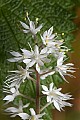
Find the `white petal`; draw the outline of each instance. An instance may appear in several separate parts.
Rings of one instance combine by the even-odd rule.
[[[12,95],[8,95],[2,100],[8,100],[10,102],[14,100],[14,97]]]
[[[52,82],[50,85],[50,91],[52,91],[53,87],[54,84]]]
[[[29,62],[27,66],[28,68],[33,66],[34,65],[36,61],[34,60],[33,59],[30,63]]]
[[[29,103],[23,106],[23,108],[25,108],[29,106],[31,104]]]
[[[32,116],[35,115],[36,115],[36,114],[33,108],[30,108],[30,111]]]
[[[47,96],[47,102],[51,102],[51,100],[50,96]]]
[[[24,23],[20,21],[21,25],[26,29],[29,29],[29,26]]]
[[[24,33],[28,33],[30,31],[28,30],[23,30]]]
[[[45,46],[46,44],[46,43],[43,37],[41,36],[42,41]]]
[[[22,54],[27,55],[25,56],[30,57],[32,54],[29,50],[23,49],[20,50],[24,53]]]
[[[30,29],[34,31],[35,29],[35,25],[33,21],[30,21]]]
[[[16,117],[18,115],[16,113],[10,116],[11,117]]]
[[[53,102],[55,107],[56,107],[56,109],[60,111],[60,107],[58,103],[54,100]]]
[[[35,55],[39,55],[39,49],[37,45],[35,45],[35,49],[34,52],[35,50]]]
[[[23,59],[21,58],[23,57],[18,57],[20,58],[14,58],[6,59],[10,62],[17,62]]]
[[[17,61],[13,58],[7,59],[9,62],[15,62]]]
[[[61,58],[58,58],[57,62],[57,66],[59,66],[63,64],[63,57],[59,57]]]
[[[42,93],[48,95],[50,93],[48,92],[42,91]]]
[[[15,113],[18,112],[18,109],[14,107],[10,107],[5,110],[7,112],[11,112]]]
[[[30,59],[25,59],[22,61],[26,64],[30,64],[28,63],[32,60]]]
[[[53,31],[53,25],[48,31],[48,35],[51,35]]]
[[[40,26],[35,29],[35,34],[36,32],[37,34],[38,30],[39,32],[42,27],[42,23]]]
[[[10,52],[13,56],[18,57],[23,56],[18,52],[13,51],[11,52]]]
[[[48,88],[44,85],[42,85],[43,90],[47,92],[48,90]]]
[[[15,94],[16,90],[15,88],[11,88],[10,90],[13,94],[14,92]]]
[[[51,41],[55,36],[55,34],[52,34],[49,38]]]
[[[16,114],[22,118],[20,119],[26,120],[27,118],[28,120],[30,116],[26,113],[18,113],[20,114]]]
[[[47,32],[46,30],[43,34],[43,38],[45,38],[47,36]]]
[[[40,66],[44,66],[44,63],[40,60],[38,60],[38,63]]]
[[[40,54],[44,54],[47,53],[48,49],[46,46],[45,48],[43,48],[40,53]]]
[[[38,71],[39,74],[40,72],[40,68],[37,62],[36,66],[36,70]]]
[[[59,73],[64,80],[68,83],[69,83],[65,78],[61,71],[59,71]]]

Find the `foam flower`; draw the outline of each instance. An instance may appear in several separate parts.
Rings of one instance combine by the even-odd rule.
[[[8,94],[3,100],[7,101],[7,103],[12,102],[15,98],[16,96],[20,95],[19,89],[18,91],[19,86],[16,85],[15,87],[11,87],[11,89],[9,85],[6,86],[4,86],[3,91],[4,92]],[[7,84],[7,83],[6,82],[6,84]]]
[[[24,29],[23,30],[24,33],[29,33],[30,32],[33,36],[37,34],[40,30],[42,28],[42,24],[36,28],[35,23],[29,19],[28,15],[27,17],[29,21],[29,25],[28,25],[25,23],[21,21],[20,22]]]
[[[53,83],[51,83],[49,87],[49,90],[47,86],[43,85],[42,86],[43,90],[42,93],[46,95],[47,95],[47,102],[53,103],[54,107],[58,110],[60,111],[63,110],[63,107],[68,106],[73,106],[69,103],[65,101],[72,99],[71,96],[72,95],[67,94],[69,93],[64,94],[60,92],[61,90],[61,88],[57,89],[56,86],[55,88]]]
[[[55,36],[56,35],[52,33],[53,31],[53,25],[49,30],[44,32],[43,35],[44,36],[41,36],[43,44],[49,46],[49,44],[52,45],[53,44],[53,40]]]
[[[36,44],[35,47],[34,51],[32,51],[33,54],[30,59],[32,60],[27,64],[27,59],[23,60],[24,64],[25,62],[28,68],[34,66],[32,65],[36,64],[36,69],[40,74],[40,66],[44,66],[44,63],[46,63],[50,62],[50,59],[47,58],[48,54],[47,52],[47,48],[46,47],[44,48],[39,52],[39,48]]]
[[[25,59],[27,59],[27,62],[30,62],[30,59],[28,59],[32,56],[32,52],[30,52],[30,51],[25,49],[21,49],[22,53],[17,52],[13,51],[12,51],[9,53],[15,57],[8,59],[9,62],[21,62]]]
[[[18,65],[18,70],[10,71],[8,72],[13,73],[11,75],[7,76],[7,78],[5,82],[5,83],[9,83],[10,84],[9,87],[14,87],[15,85],[19,85],[27,79],[35,80],[28,74],[30,74],[34,71],[31,69],[29,69],[25,68],[25,70],[22,66]]]
[[[56,71],[59,72],[59,73],[64,80],[66,81],[65,77],[63,76],[67,75],[71,77],[75,77],[69,73],[74,73],[75,72],[74,68],[75,69],[73,66],[75,65],[72,63],[63,64],[64,61],[63,58],[64,60],[63,56],[59,56],[57,60],[57,66],[55,68]]]
[[[30,108],[31,116],[30,115],[29,120],[43,120],[42,117],[44,114],[45,116],[45,113],[37,114],[36,113],[33,108]]]
[[[17,115],[23,119],[24,120],[28,119],[29,117],[30,116],[26,113],[24,113],[23,109],[28,107],[29,105],[29,103],[28,103],[25,105],[24,106],[21,100],[20,99],[18,108],[14,107],[10,107],[5,110],[5,112],[8,112],[11,116],[12,117],[16,117]]]

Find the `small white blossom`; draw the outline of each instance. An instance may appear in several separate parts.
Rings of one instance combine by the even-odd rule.
[[[39,54],[39,48],[36,44],[35,47],[34,52],[31,48],[31,52],[25,49],[21,49],[22,53],[22,55],[20,54],[19,56],[18,52],[12,51],[14,52],[9,52],[14,56],[16,57],[8,59],[8,61],[13,62],[23,61],[26,65],[27,68],[32,67],[35,63],[36,65],[36,69],[39,73],[40,71],[40,66],[41,66],[45,65],[43,64],[46,63],[50,62],[50,59],[47,58],[48,54],[48,50],[47,47],[43,48]]]
[[[34,51],[32,51],[32,55],[33,54],[30,59],[31,60],[28,64],[27,61],[27,59],[23,60],[24,64],[25,62],[28,68],[34,66],[32,65],[36,64],[36,69],[40,74],[40,66],[44,66],[44,63],[46,63],[50,62],[50,59],[47,58],[48,54],[47,52],[47,48],[43,48],[39,54],[39,48],[36,44],[35,47]]]
[[[11,87],[11,89],[9,85],[5,85],[3,89],[3,93],[4,92],[8,94],[3,100],[7,101],[7,105],[10,101],[11,103],[15,98],[16,96],[20,95],[20,93],[18,89],[19,89],[19,86],[16,85],[15,87]],[[7,84],[7,83],[6,82],[6,84]]]
[[[44,36],[41,36],[43,43],[43,44],[48,46],[53,44],[53,40],[55,36],[55,34],[52,34],[53,30],[53,25],[49,30],[44,32],[43,35]]]
[[[29,103],[28,103],[25,105],[24,106],[21,100],[20,99],[18,108],[12,107],[7,108],[5,111],[5,112],[9,112],[7,113],[11,114],[11,117],[16,117],[18,115],[19,116],[24,120],[29,119],[29,115],[28,114],[23,112],[23,109],[28,107],[29,105]]]
[[[69,50],[66,46],[62,45],[64,44],[64,40],[63,39],[61,40],[57,40],[58,35],[57,37],[55,33],[53,34],[52,35],[53,29],[53,28],[52,26],[49,30],[44,32],[43,36],[41,36],[41,38],[43,42],[44,46],[45,44],[48,50],[48,54],[49,53],[53,54],[57,59],[59,55],[60,54],[64,54],[65,56],[65,52]]]
[[[37,34],[40,30],[42,27],[42,23],[40,26],[36,28],[35,24],[32,20],[31,22],[28,16],[27,16],[29,21],[29,25],[27,25],[23,22],[20,21],[20,22],[24,29],[23,31],[24,33],[28,33],[31,32],[33,36]]]
[[[25,59],[27,59],[27,63],[31,62],[30,61],[29,57],[30,59],[32,55],[32,51],[31,53],[30,51],[25,49],[21,49],[22,53],[17,52],[13,51],[9,53],[15,57],[8,59],[9,62],[19,62],[17,61],[21,62]]]
[[[36,114],[36,113],[33,108],[30,108],[31,116],[30,115],[29,120],[43,120],[42,117],[42,116],[46,114],[44,113],[40,114]]]
[[[57,61],[57,66],[55,68],[56,71],[59,72],[59,73],[64,80],[66,81],[65,77],[63,76],[66,75],[67,75],[71,77],[75,77],[69,73],[74,73],[75,72],[74,69],[76,68],[72,67],[75,65],[71,63],[63,64],[64,60],[63,61],[63,56],[60,56]]]
[[[10,71],[8,71],[12,73],[12,74],[6,77],[8,78],[6,79],[5,83],[9,83],[10,84],[9,87],[14,87],[15,85],[19,85],[27,79],[29,79],[33,80],[33,78],[28,74],[30,74],[34,71],[33,70],[25,68],[25,69],[21,66],[18,65],[18,70]]]
[[[42,85],[42,87],[44,91],[41,92],[46,95],[47,95],[47,102],[53,103],[56,109],[60,111],[60,109],[61,111],[63,107],[68,106],[73,106],[69,103],[65,101],[68,100],[72,99],[71,96],[71,95],[61,93],[60,90],[61,92],[61,88],[57,89],[57,88],[53,86],[55,84],[51,83],[49,89],[44,85]]]

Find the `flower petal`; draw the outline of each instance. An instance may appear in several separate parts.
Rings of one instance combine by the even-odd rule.
[[[39,30],[43,27],[41,23],[41,25],[35,29],[35,33],[37,33],[39,31],[41,31]]]
[[[48,31],[48,34],[50,37],[53,31],[53,25]]]
[[[53,102],[56,109],[60,111],[61,111],[60,108],[59,104],[54,100]]]
[[[11,112],[15,113],[18,112],[18,109],[14,107],[10,107],[5,110],[7,112]]]
[[[16,57],[18,57],[23,56],[18,52],[13,51],[9,53]]]
[[[49,96],[47,96],[47,102],[51,102],[51,97]]]
[[[32,116],[35,115],[36,115],[36,114],[33,108],[30,108],[30,111]]]
[[[25,23],[20,21],[21,25],[26,29],[29,29],[29,26],[25,24]]]
[[[47,92],[48,92],[48,88],[44,85],[42,85],[43,90]]]
[[[50,91],[52,91],[54,85],[53,82],[50,84]]]
[[[23,106],[23,108],[27,108],[30,104],[31,103],[27,103],[27,104]]]
[[[12,95],[8,95],[2,100],[8,100],[10,102],[14,100],[14,97]]]
[[[31,60],[32,59],[24,59],[23,61],[25,64],[29,64]]]
[[[20,114],[16,114],[22,118],[20,119],[26,120],[27,118],[28,120],[30,116],[26,113],[18,113]]]
[[[36,70],[38,71],[39,74],[40,72],[40,68],[37,62],[36,66]]]

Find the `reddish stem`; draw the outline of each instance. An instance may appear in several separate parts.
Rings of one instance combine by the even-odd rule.
[[[40,112],[40,75],[36,70],[36,113],[39,114]]]

